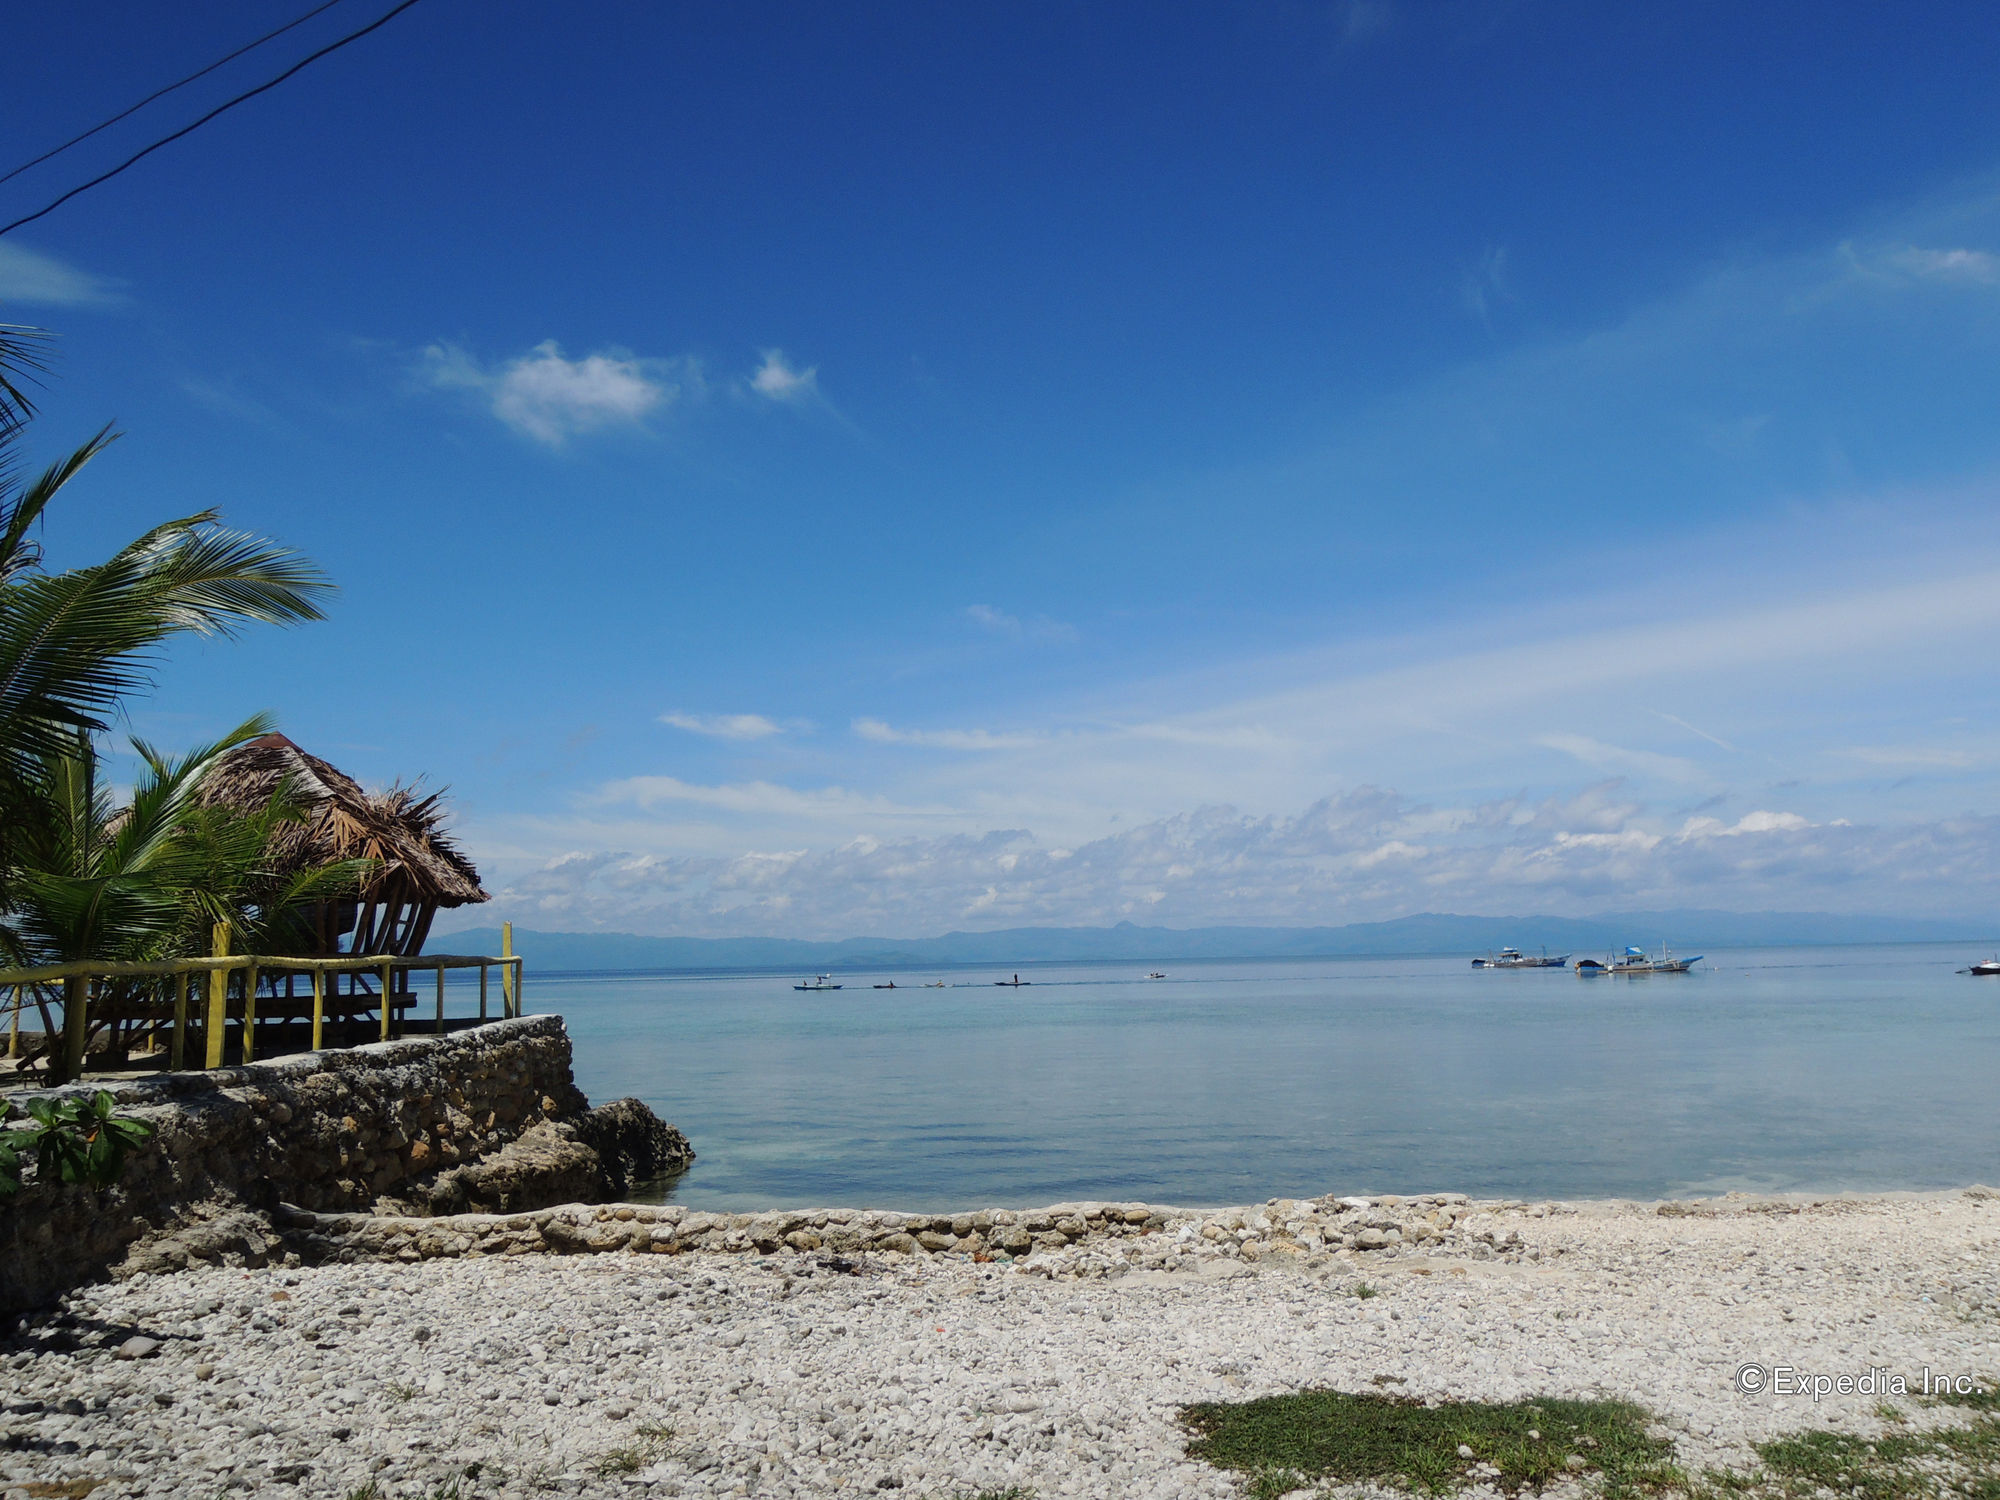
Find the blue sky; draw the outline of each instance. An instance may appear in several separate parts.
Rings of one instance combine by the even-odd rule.
[[[342,585],[331,621],[177,652],[131,727],[182,744],[268,707],[293,737],[373,783],[420,775],[445,786],[502,915],[542,928],[825,936],[1046,922],[1340,922],[1426,910],[1583,912],[1644,904],[1988,915],[2000,890],[2000,720],[1991,667],[2000,631],[2000,120],[1990,107],[2000,34],[1983,6],[1368,3],[1019,8],[424,4],[0,244],[0,317],[57,328],[64,353],[34,441],[49,456],[115,416],[129,436],[82,480],[48,531],[57,561],[87,561],[165,513],[210,505],[310,552]],[[9,24],[27,68],[0,102],[9,167],[295,13],[289,6],[46,6]],[[383,8],[350,1],[0,192],[10,219]]]

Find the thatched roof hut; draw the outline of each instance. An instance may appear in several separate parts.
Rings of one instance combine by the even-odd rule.
[[[301,749],[282,734],[272,733],[250,741],[225,755],[202,784],[202,802],[248,809],[264,806],[288,779],[294,795],[310,809],[307,819],[283,828],[277,837],[280,862],[285,869],[305,869],[347,859],[370,859],[382,868],[354,898],[322,903],[314,916],[314,955],[339,953],[419,954],[437,910],[488,901],[475,869],[445,833],[439,792],[426,795],[400,785],[370,796],[347,774]]]

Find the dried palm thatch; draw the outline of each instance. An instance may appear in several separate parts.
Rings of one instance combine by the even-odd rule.
[[[419,951],[436,909],[488,901],[475,869],[444,831],[440,792],[422,795],[414,788],[399,785],[372,796],[331,764],[304,751],[282,734],[273,733],[252,740],[224,756],[205,780],[199,797],[205,806],[262,807],[284,784],[308,810],[307,817],[280,830],[274,850],[280,867],[287,872],[355,858],[375,861],[379,868],[353,900],[333,904],[318,924],[326,952],[351,930],[354,951],[412,953]]]

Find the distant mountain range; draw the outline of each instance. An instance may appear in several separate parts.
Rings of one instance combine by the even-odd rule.
[[[894,969],[941,965],[1108,961],[1143,962],[1331,956],[1481,954],[1508,944],[1529,951],[1600,953],[1631,943],[1650,948],[1665,941],[1682,953],[1714,948],[1910,942],[1989,943],[2000,928],[1966,921],[1806,913],[1673,910],[1608,913],[1589,917],[1416,915],[1380,922],[1309,928],[1249,927],[1161,928],[1122,923],[1114,927],[1033,927],[984,932],[953,932],[930,938],[856,938],[827,942],[761,937],[721,938],[647,937],[614,933],[555,933],[515,929],[515,949],[541,971]],[[498,927],[468,929],[432,939],[434,951],[498,953]]]

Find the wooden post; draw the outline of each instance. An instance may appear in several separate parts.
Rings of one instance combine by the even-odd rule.
[[[20,1033],[20,1014],[24,1003],[23,994],[23,986],[16,984],[13,991],[13,1009],[11,1018],[8,1051],[7,1055],[11,1059],[17,1059],[21,1056]],[[482,1003],[482,1017],[484,1008]]]
[[[504,1017],[511,1018],[517,1013],[515,995],[518,977],[513,965],[502,963],[502,1000]],[[513,953],[512,925],[509,921],[502,924],[502,958],[510,957]]]
[[[229,971],[223,967],[210,970],[205,1043],[206,1068],[215,1069],[222,1066],[227,1016]],[[212,957],[228,957],[231,941],[231,923],[215,923],[212,932]]]
[[[324,1018],[324,1004],[326,975],[324,969],[314,968],[313,975],[312,1050],[316,1052],[321,1050]]]
[[[185,1065],[185,1044],[188,1025],[188,1005],[189,977],[186,972],[175,975],[175,987],[174,1018],[169,1065],[170,1071],[181,1071]]]
[[[244,970],[244,1012],[241,1054],[242,1063],[248,1064],[254,1060],[254,1033],[256,1014],[256,995],[259,978],[258,968],[254,962]]]
[[[479,972],[479,1018],[484,1023],[488,1018],[488,965],[482,961]],[[18,1028],[18,1009],[15,1021]]]
[[[436,967],[436,1033],[441,1036],[444,1032],[445,1008],[445,969],[441,960]]]
[[[66,1080],[75,1080],[82,1072],[87,1036],[87,980],[79,975],[64,980],[63,1075]]]
[[[380,1028],[380,1040],[385,1042],[390,1040],[392,1005],[393,964],[384,963],[381,973],[382,982]]]

